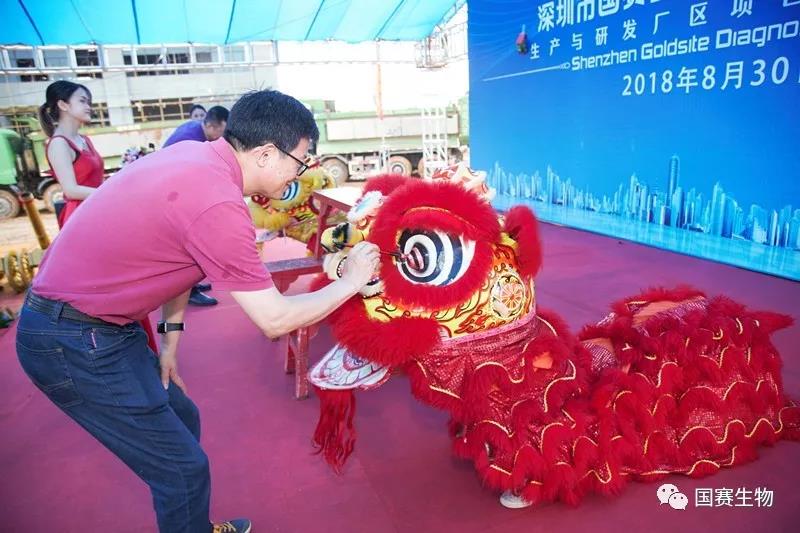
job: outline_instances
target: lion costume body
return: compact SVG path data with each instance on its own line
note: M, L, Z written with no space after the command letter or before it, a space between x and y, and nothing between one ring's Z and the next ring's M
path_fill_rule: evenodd
M398 371L408 375L415 398L450 413L449 429L455 454L472 462L482 482L493 489L515 493L528 504L559 500L576 505L586 493L617 494L629 480L653 481L675 473L699 477L755 459L758 446L800 437L800 409L784 395L780 372L781 361L769 335L791 323L791 318L768 312L754 312L724 297L709 298L692 288L654 289L612 305L612 313L574 336L558 316L537 308L534 279L542 261L536 219L528 207L516 206L499 218L489 202L491 195L482 175L461 167L448 169L429 181L385 175L367 182L362 199L349 214L347 223L323 235L323 243L331 253L324 264L328 278L336 279L346 258L346 246L365 238L384 250L379 277L329 318L336 344L308 374L321 399L321 416L313 440L331 466L340 470L354 446L354 391L376 388Z

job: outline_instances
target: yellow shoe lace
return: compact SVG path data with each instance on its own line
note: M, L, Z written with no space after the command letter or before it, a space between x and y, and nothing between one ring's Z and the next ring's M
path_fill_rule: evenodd
M222 523L213 525L213 533L236 533L236 529L234 525L230 522L226 522Z

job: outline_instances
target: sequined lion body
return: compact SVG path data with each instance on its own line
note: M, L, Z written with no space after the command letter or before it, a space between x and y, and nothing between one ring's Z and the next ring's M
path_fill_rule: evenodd
M431 182L389 175L371 180L338 235L351 241L366 239L395 255L383 254L379 277L329 318L337 345L308 373L321 399L321 416L314 439L328 463L339 469L353 449L353 391L376 388L398 371L408 375L415 398L448 412L454 454L472 462L484 484L497 490L512 491L531 503L560 500L575 505L588 492L616 495L629 480L656 480L674 472L697 477L755 459L757 446L800 436L800 411L783 393L780 358L769 335L792 322L787 316L753 311L724 297L709 298L692 288L654 289L612 305L612 313L574 336L558 316L537 308L534 277L542 263L537 223L531 210L519 205L500 217L492 209L482 175L463 168L448 169ZM329 233L322 239L332 253L325 261L329 279L337 277L347 249L337 251L336 238Z

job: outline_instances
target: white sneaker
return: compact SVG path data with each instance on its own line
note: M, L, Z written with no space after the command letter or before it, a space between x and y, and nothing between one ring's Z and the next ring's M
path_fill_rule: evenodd
M519 509L526 508L532 505L533 503L526 500L521 496L516 494L512 491L509 490L502 493L500 497L500 503L505 507L511 509Z

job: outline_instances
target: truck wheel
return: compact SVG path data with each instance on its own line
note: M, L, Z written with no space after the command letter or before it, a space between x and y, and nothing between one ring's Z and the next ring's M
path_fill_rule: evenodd
M348 166L340 160L333 158L324 161L322 165L332 176L338 186L342 186L347 181L349 174Z
M20 214L21 206L15 194L7 190L0 190L0 220L2 220L14 218Z
M51 213L55 212L54 204L56 201L63 200L63 191L61 185L57 183L53 183L47 187L44 191L42 195L42 199L45 205L46 210Z
M405 156L391 156L388 161L388 167L389 173L394 174L400 174L406 176L411 176L412 166L409 160Z
M417 169L418 175L420 178L424 178L425 176L424 170L425 166L425 161L424 157L421 157L417 165Z

